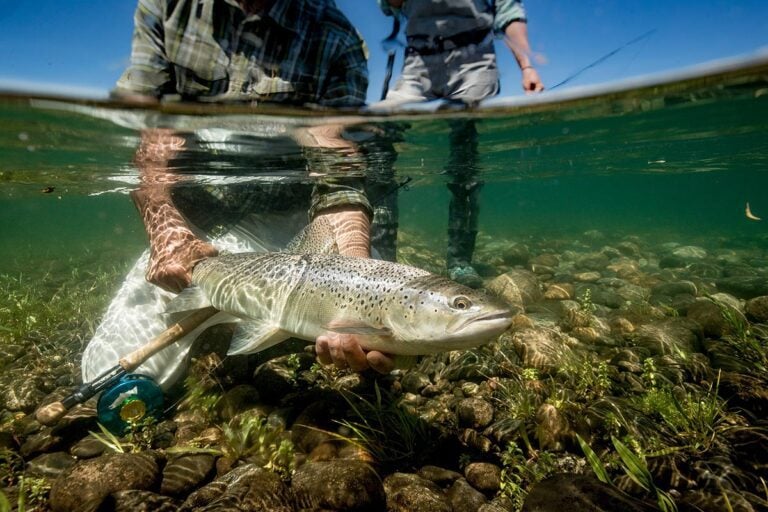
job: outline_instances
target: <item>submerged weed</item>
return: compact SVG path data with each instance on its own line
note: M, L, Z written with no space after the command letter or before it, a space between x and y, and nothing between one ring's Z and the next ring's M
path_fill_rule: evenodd
M714 299L710 298L720 309L721 315L729 327L729 333L720 338L727 344L738 360L745 364L745 369L751 373L762 375L768 370L768 329L755 325L751 325L743 313L734 308Z
M501 474L500 493L511 501L515 510L520 510L531 487L556 472L556 459L554 455L545 451L538 452L535 456L527 459L522 450L516 443L509 443L505 451L501 454L502 470Z
M611 438L613 446L620 461L620 466L630 479L647 492L655 495L659 509L663 512L677 512L677 507L671 496L665 491L656 486L641 451L636 446L634 451L628 447L617 438L613 436ZM599 457L584 439L577 435L578 442L596 477L602 482L614 485L605 466Z
M50 484L45 478L33 477L24 474L24 461L21 456L7 449L0 451L0 488L7 490L16 489L16 510L22 512L26 510L47 510L46 503L50 489ZM14 510L7 495L0 489L0 512Z
M386 465L395 464L402 466L413 462L414 457L431 441L427 424L417 416L407 411L391 393L383 392L376 383L375 387L375 400L371 401L360 395L347 393L342 395L350 407L354 418L338 422L352 433L353 442L369 453L379 462Z
M156 420L151 417L146 417L139 422L134 424L129 424L128 432L121 438L118 437L100 423L97 424L101 433L91 431L90 435L109 449L116 453L138 453L150 449L154 437Z
M270 425L265 417L256 414L246 413L235 418L223 426L222 453L233 460L247 460L264 468L275 472L287 478L294 472L294 445L281 428Z
M674 446L696 453L706 452L715 444L719 442L718 436L734 426L734 424L745 423L737 414L728 412L725 402L717 395L717 383L705 392L684 391L680 388L652 388L635 400L642 413L659 420L655 431L665 439L657 439L667 446Z

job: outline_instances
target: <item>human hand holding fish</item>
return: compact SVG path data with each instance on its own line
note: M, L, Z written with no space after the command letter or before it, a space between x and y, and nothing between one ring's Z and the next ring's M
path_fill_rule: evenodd
M361 343L357 336L349 334L341 334L333 332L319 336L316 341L316 349L317 357L321 364L328 365L333 364L341 369L348 368L359 373L370 368L381 374L387 374L395 370L395 361L393 356L376 350L366 351L362 348Z
M181 233L175 230L170 230L162 243L152 243L149 264L146 274L146 280L168 291L177 293L190 285L194 266L203 259L217 255L218 251L212 245L197 238L191 232Z

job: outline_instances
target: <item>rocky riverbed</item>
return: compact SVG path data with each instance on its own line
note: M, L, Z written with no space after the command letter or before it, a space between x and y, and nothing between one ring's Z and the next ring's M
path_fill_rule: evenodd
M507 240L480 236L476 258L488 290L503 297L519 311L510 330L480 349L429 356L386 377L317 366L310 348L293 341L256 356L223 358L229 328L211 328L196 345L187 381L173 394L166 418L139 425L119 439L98 429L93 401L76 408L56 426L46 428L33 420L36 407L67 395L79 381L78 357L121 272L82 276L35 293L23 291L30 281L3 281L12 302L0 310L0 386L0 481L9 506L25 510L441 511L658 510L766 510L768 500L768 238L665 241L659 236L629 236L590 231L576 237L530 236ZM439 273L443 262L432 250L403 232L399 259Z

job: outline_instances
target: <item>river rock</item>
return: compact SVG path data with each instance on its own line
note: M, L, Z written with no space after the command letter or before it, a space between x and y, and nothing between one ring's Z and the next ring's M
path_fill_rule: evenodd
M159 469L154 455L150 451L138 454L122 453L109 453L96 458L80 462L65 472L53 483L50 493L50 504L53 512L67 512L79 509L84 503L99 503L107 496L113 492L132 489L141 490L148 490L155 486L159 476Z
M483 505L487 502L486 497L480 492L472 487L465 479L462 478L455 481L447 491L447 495L453 512L475 512Z
M672 251L672 255L683 259L687 261L695 260L699 260L703 259L707 257L707 251L701 247L695 246L684 246L676 248Z
M639 245L633 242L629 241L622 241L616 244L617 250L626 256L632 257L636 257L640 255L641 251Z
M262 468L254 464L245 464L234 469L221 477L189 495L180 508L178 512L227 511L235 512L248 511L293 512L292 504L293 498L290 491L277 474Z
M102 442L90 435L88 435L70 448L70 454L80 459L84 459L93 458L103 454L106 449L106 445Z
M385 509L386 499L382 483L374 469L368 464L362 462L345 460L346 461L309 462L300 467L293 476L292 483L292 489L299 500L308 498L316 507L344 511L368 510L375 511Z
M768 295L768 279L764 276L737 276L714 280L719 290L729 293L741 299L751 299L759 296Z
M35 377L30 378L13 379L4 386L4 391L0 395L0 408L4 408L10 411L21 411L27 413L33 412L41 401L46 397L47 393L41 391L42 379Z
M185 496L195 489L213 473L214 468L215 458L209 454L185 454L169 460L163 470L162 479L160 490L162 494L176 496Z
M748 318L753 321L761 323L768 323L768 296L760 296L748 300L745 305L745 311Z
M730 308L734 314L739 315L740 313L729 306L722 303L717 303L709 299L700 299L689 306L687 312L687 317L700 325L703 333L706 337L718 338L731 331L733 327L729 324L724 315L724 308Z
M401 383L404 391L415 394L419 394L425 387L431 384L429 377L421 372L416 370L410 370L404 374Z
M268 361L257 367L253 375L253 385L264 403L278 405L286 395L290 394L296 390L297 369L289 364L289 356L284 356L274 360Z
M291 429L291 440L296 449L304 453L310 453L318 446L323 443L333 439L331 432L335 432L337 425L334 423L332 418L338 417L339 411L338 405L334 402L327 400L317 400L306 407L296 418Z
M176 512L178 509L178 504L172 498L147 491L133 490L127 490L125 491L119 491L111 494L104 500L99 508L99 511L124 512Z
M451 470L431 465L426 465L419 469L418 476L433 482L441 486L446 486L451 484L462 476L461 474Z
M553 405L548 403L543 403L538 409L536 413L536 437L542 450L561 451L564 449L566 443L572 434L567 418Z
M484 462L475 462L467 465L464 471L465 477L472 487L480 491L490 494L497 492L499 490L501 482L501 468L495 464Z
M578 282L589 283L594 283L601 279L601 274L596 271L587 271L583 272L578 272L573 275L573 279Z
M543 253L532 257L529 261L529 265L538 265L555 268L559 266L559 258L556 254L550 253Z
M217 411L222 420L229 421L241 412L254 406L258 403L259 397L258 392L254 386L243 384L228 390L221 398L216 405Z
M529 249L526 245L519 243L513 243L501 249L501 257L504 263L511 266L527 264L530 258L530 253Z
M43 454L28 462L26 470L28 475L33 476L44 477L52 480L57 477L66 470L70 468L76 463L76 459L70 455L64 452L54 452L52 453Z
M490 403L481 398L467 398L460 401L457 407L457 413L459 426L479 429L488 425L493 421L494 409Z
M416 475L403 473L395 473L385 478L384 485L386 492L386 507L389 512L410 512L414 511L425 512L452 512L452 508L448 499L438 486L432 482Z
M556 371L559 367L565 352L569 350L572 343L551 329L538 328L528 329L512 333L509 339L524 367L533 367L543 372Z
M591 476L560 473L543 480L534 485L525 500L522 510L526 512L611 512L615 511L630 512L651 512L657 509L638 500L634 499L608 484L603 483Z
M543 299L554 300L566 300L573 299L575 295L575 291L573 285L569 283L555 283L548 286L543 295Z
M673 282L669 282L661 283L653 287L651 291L651 296L657 296L672 297L676 295L684 294L696 296L698 292L696 285L690 281L677 281Z
M646 348L651 354L658 355L670 354L698 352L700 352L699 339L696 333L698 326L681 319L672 318L651 324L640 325L631 336L636 345Z
M497 277L488 283L487 288L489 292L498 296L507 302L510 306L522 309L524 305L539 301L542 295L539 285L539 281L535 274L529 271L521 269L513 269L508 272Z

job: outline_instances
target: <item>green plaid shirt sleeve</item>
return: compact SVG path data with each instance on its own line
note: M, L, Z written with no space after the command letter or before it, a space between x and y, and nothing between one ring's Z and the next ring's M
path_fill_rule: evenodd
M526 22L526 13L522 1L518 0L495 0L494 30L497 34L502 35L509 24L516 21L522 22Z
M173 84L173 70L165 55L164 44L163 5L156 0L140 0L134 16L134 27L130 65L119 79L113 94L138 94L156 97L172 92Z

